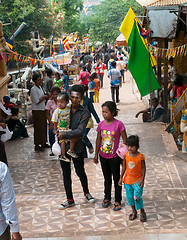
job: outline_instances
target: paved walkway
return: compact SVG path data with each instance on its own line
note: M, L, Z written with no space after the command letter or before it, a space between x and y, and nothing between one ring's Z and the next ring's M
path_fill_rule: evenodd
M187 181L184 170L187 165L187 161L182 160L175 156L177 149L173 140L172 136L165 132L164 125L157 123L142 123L141 120L134 117L136 112L140 109L146 108L142 102L138 102L131 89L131 82L126 82L120 90L121 101L118 105L119 113L118 119L122 120L126 126L128 135L137 133L140 137L140 151L145 154L146 158L147 172L145 181L144 196L144 203L148 218L146 223L142 223L137 219L131 222L127 219L131 208L126 204L125 195L125 191L123 190L122 210L117 212L112 211L112 206L107 209L102 209L101 204L103 197L103 178L100 165L93 165L91 157L85 160L85 166L88 176L90 192L95 196L96 200L94 204L87 203L83 195L81 185L72 167L73 189L76 205L72 208L60 211L57 208L59 204L65 200L65 195L59 162L53 157L49 157L49 151L38 153L34 152L33 147L33 129L29 127L30 138L26 139L20 139L13 142L6 142L6 148L10 169L14 184L16 195L18 214L22 234L25 240L33 240L37 238L43 240L69 240L78 239L82 240L121 239L133 239L137 240L142 239L163 240L174 239L187 240L187 216L186 212L187 186ZM104 88L100 92L100 103L111 99L109 87L106 78ZM96 134L96 130L92 129L89 134L91 141L95 142ZM101 116L101 104L94 104L100 116Z

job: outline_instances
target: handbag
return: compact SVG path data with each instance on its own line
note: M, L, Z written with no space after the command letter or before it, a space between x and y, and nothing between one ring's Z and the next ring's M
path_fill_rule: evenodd
M121 145L117 150L116 152L118 156L122 159L123 159L125 154L128 152L127 147L125 144L121 144Z
M13 131L9 131L8 127L7 125L5 129L4 130L1 126L0 128L1 136L1 140L2 142L6 142L6 141L10 140L13 134Z
M94 128L94 125L92 117L91 116L86 127L87 128Z
M120 80L118 79L116 80L112 80L110 83L111 87L115 87L120 86Z
M61 148L57 140L52 146L52 151L54 155L59 156L61 155Z

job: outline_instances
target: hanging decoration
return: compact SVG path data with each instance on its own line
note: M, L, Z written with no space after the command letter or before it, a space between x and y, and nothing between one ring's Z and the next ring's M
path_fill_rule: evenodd
M184 45L169 49L163 48L159 48L155 46L151 45L150 44L149 51L152 52L155 57L167 57L165 58L171 57L176 58L174 57L179 56L181 57L186 56L187 52L187 48L186 46L187 44L184 44Z

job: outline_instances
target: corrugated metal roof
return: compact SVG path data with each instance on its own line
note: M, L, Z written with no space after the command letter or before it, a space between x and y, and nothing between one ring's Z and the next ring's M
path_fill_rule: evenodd
M176 5L174 6L181 4L186 3L186 0L135 0L142 6L169 6Z

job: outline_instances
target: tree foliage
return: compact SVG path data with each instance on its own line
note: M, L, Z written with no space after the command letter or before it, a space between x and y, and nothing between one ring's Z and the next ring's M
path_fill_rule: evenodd
M21 32L17 35L15 39L17 44L17 49L22 51L20 52L22 53L26 53L24 52L28 51L26 40L30 40L31 37L30 32L33 31L39 31L41 36L45 38L48 38L52 31L52 24L53 20L50 15L51 9L49 4L47 4L45 0L26 0L22 1L18 0L7 0L0 3L0 19L3 23L7 23L10 22L10 18L12 20L13 30L14 30L23 22L27 23L26 24L26 25ZM4 28L3 28L5 36L10 37L8 36L12 35L12 31L11 26L4 26Z
M72 33L70 32L81 31L81 27L82 27L80 19L80 13L83 7L83 0L57 0L53 1L39 0L3 0L0 4L0 20L4 23L8 23L12 18L13 27L14 31L23 21L27 24L20 33L15 38L18 51L22 54L28 52L32 49L28 49L28 44L26 40L30 40L31 37L30 32L33 31L39 31L41 38L49 39L53 31L54 37L61 37L63 32ZM11 26L5 26L3 28L5 36L9 37L12 33Z
M81 0L57 0L56 3L58 4L59 8L63 9L64 16L62 22L62 31L66 33L70 33L78 31L81 31L81 25L80 14L83 8L83 1Z
M116 38L119 34L120 33L119 29L122 22L129 9L130 5L132 7L136 15L141 15L143 14L143 10L141 6L134 0L119 0L121 1L113 0L105 0L101 2L101 4L93 8L93 13L84 18L84 21L85 27L89 33L92 41L99 41L97 40L107 43L105 42L111 41L109 42L114 42Z

